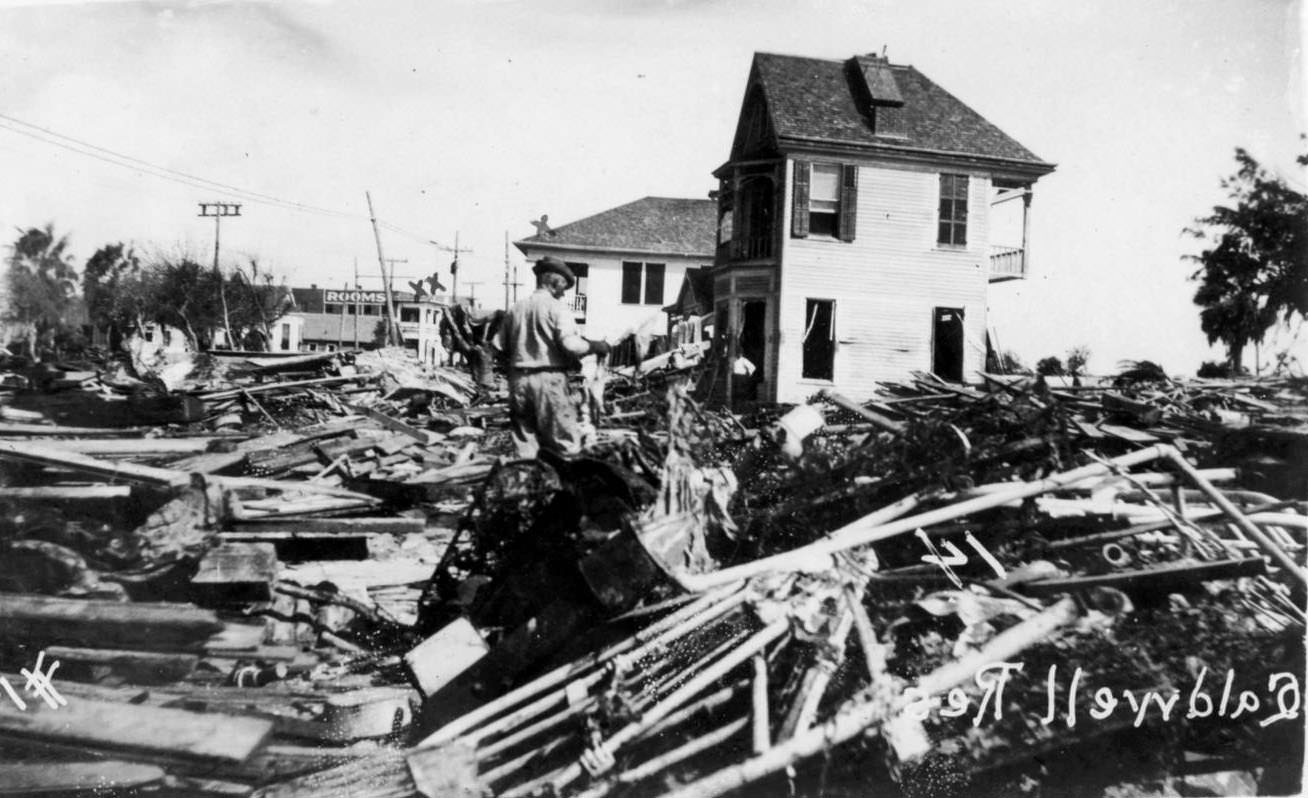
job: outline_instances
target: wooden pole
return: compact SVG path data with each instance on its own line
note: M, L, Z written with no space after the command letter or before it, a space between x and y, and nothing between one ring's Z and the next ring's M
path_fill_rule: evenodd
M398 330L387 268L376 218L370 193L365 191L372 226L374 234L385 297L386 332L384 341L388 345L394 343L403 344L403 339Z

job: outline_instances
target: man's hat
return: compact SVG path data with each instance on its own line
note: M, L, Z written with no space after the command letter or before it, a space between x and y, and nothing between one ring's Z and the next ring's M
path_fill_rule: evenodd
M553 273L558 274L564 277L567 283L567 288L570 289L575 285L576 280L575 276L569 267L562 261L551 256L547 256L538 260L533 267L533 272L538 276L547 273Z

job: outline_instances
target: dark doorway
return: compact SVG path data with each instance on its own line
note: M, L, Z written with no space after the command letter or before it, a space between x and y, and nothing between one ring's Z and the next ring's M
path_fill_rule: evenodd
M936 307L934 312L933 335L933 371L938 377L959 382L963 380L964 309Z
M833 318L834 314L834 301L807 299L806 303L805 328L802 350L802 377L806 379L834 380L834 355L835 347Z
M742 381L744 389L742 395L734 398L748 400L758 400L758 388L764 382L766 343L766 322L767 300L746 300L741 303L741 328L739 342L739 354L750 362L754 368L754 372Z

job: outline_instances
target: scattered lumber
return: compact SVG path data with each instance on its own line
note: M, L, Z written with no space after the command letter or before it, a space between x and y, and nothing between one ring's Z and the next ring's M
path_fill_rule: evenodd
M145 651L199 651L209 637L223 630L224 625L212 611L185 604L69 599L26 594L0 593L0 638L12 643L81 646L97 648L134 649Z
M275 546L265 542L225 542L210 551L200 560L196 574L191 578L192 598L196 603L205 606L240 604L271 600L271 585L278 577L279 563Z
M198 762L213 765L237 765L248 759L263 743L272 731L272 723L262 719L190 712L183 710L123 703L112 703L78 697L54 709L41 702L30 702L26 710L18 710L7 702L0 706L0 739L20 743L69 747L116 756L139 762Z

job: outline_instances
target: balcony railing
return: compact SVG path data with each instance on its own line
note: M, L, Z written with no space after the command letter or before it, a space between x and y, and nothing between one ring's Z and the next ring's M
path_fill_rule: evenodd
M741 260L751 260L772 257L772 237L769 233L764 235L751 236L732 242L732 254L734 259Z
M997 282L1024 278L1026 274L1026 254L1024 249L1019 247L993 246L991 249L989 282Z

